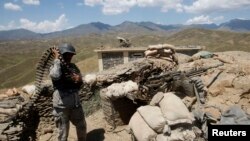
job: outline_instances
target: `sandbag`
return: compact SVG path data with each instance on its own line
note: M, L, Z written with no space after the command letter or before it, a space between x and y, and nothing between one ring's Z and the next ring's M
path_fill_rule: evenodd
M0 100L2 100L9 97L8 95L4 94L0 94Z
M170 132L172 133L169 135L162 134L158 134L156 138L156 141L193 141L196 137L195 133L190 129L186 128L187 129L180 127L182 128L178 128Z
M155 106L159 105L160 101L164 98L164 93L162 92L158 92L158 93L154 95L150 102L150 105Z
M155 139L157 135L158 134L154 132L148 125L141 116L138 112L135 112L131 118L129 122L129 127L132 131L135 137L138 141L155 141Z
M18 99L15 99L11 100L6 100L0 101L0 108L15 108L17 103L18 103Z
M160 49L173 49L174 51L175 46L170 44L159 44L155 45L149 45L148 48L150 50L154 50L157 49L155 50Z
M168 138L169 136L162 134L158 134L156 138L156 141L169 141Z
M169 126L167 125L160 108L156 106L145 105L147 106L142 106L137 109L137 110L142 117L148 125L150 127L156 132L159 133L163 133L163 130L165 126Z
M15 108L11 108L7 109L3 108L0 108L0 114L11 115L15 114L17 111L17 109Z
M152 56L157 54L157 50L147 50L144 52L145 56Z
M96 76L97 78L96 74L88 74L86 75L85 75L83 79L87 84L91 85L91 86L95 84L97 80L95 79L97 79Z
M36 86L34 85L26 85L22 87L22 91L30 95L30 96L34 94L35 92L35 90Z
M164 98L161 100L159 104L162 112L169 126L174 125L175 125L179 123L188 123L192 124L192 123L194 120L194 118L180 98L173 93L169 92L164 94Z
M106 88L101 90L103 94L104 93L105 93L105 97L109 99L115 99L127 96L128 95L131 93L139 91L138 90L138 85L137 83L130 80L129 81L118 83L114 83Z

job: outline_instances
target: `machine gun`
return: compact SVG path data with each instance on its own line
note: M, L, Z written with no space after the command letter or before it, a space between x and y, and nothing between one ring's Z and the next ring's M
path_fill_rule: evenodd
M153 75L149 76L143 87L147 89L148 93L152 96L158 92L161 91L161 92L176 91L180 91L184 92L188 95L193 95L194 93L193 86L194 84L192 83L196 83L197 80L193 79L193 80L191 79L201 75L210 69L219 67L225 64L221 63L213 66L204 67L196 69L193 69L189 71L171 71L167 72L157 75ZM196 85L200 85L202 84L198 84Z
M121 37L117 37L118 41L119 39L120 45L118 46L122 47L126 47L125 48L131 47L131 43L130 43L129 39L126 39Z

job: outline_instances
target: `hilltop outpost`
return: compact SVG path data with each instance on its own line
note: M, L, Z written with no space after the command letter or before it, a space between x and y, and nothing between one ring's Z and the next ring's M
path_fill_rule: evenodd
M127 62L133 61L140 58L144 58L145 56L144 52L149 48L147 47L135 47L137 48L131 47L122 47L120 48L112 48L108 49L102 48L95 50L94 50L98 55L98 63L99 71L105 70L120 64L129 63ZM176 47L172 45L169 46L172 46L178 54L179 53L185 54L191 56L196 53L200 51L205 49L205 47L203 46L187 45L189 46L178 46ZM149 47L152 46L156 46L163 47L169 45L167 44L159 44L155 45L149 45Z

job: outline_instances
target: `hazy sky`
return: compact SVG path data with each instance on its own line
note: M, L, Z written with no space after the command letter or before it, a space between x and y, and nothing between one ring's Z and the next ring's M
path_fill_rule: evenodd
M172 24L196 24L213 23L218 24L237 18L246 19L250 19L250 0L0 0L0 30L5 30L21 28L28 29L35 32L44 33L61 30L92 22L100 22L112 25L116 25L126 21L140 22L143 21L150 21L155 23L167 25Z

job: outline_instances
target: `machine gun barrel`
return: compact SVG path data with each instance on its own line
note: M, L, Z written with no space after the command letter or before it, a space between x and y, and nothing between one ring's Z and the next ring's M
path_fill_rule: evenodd
M190 77L192 77L200 75L204 73L208 70L214 68L216 68L220 66L224 65L224 63L221 63L213 66L203 67L198 69L194 69L190 71L185 73L185 76Z
M177 77L177 78L181 76L182 75L187 76L185 77L190 77L199 76L204 73L208 70L214 68L216 68L225 64L221 63L213 66L204 67L197 69L193 69L189 71L185 72L186 71L171 71L158 75L153 75L148 78L149 82L150 80L163 79L168 81L170 80Z

